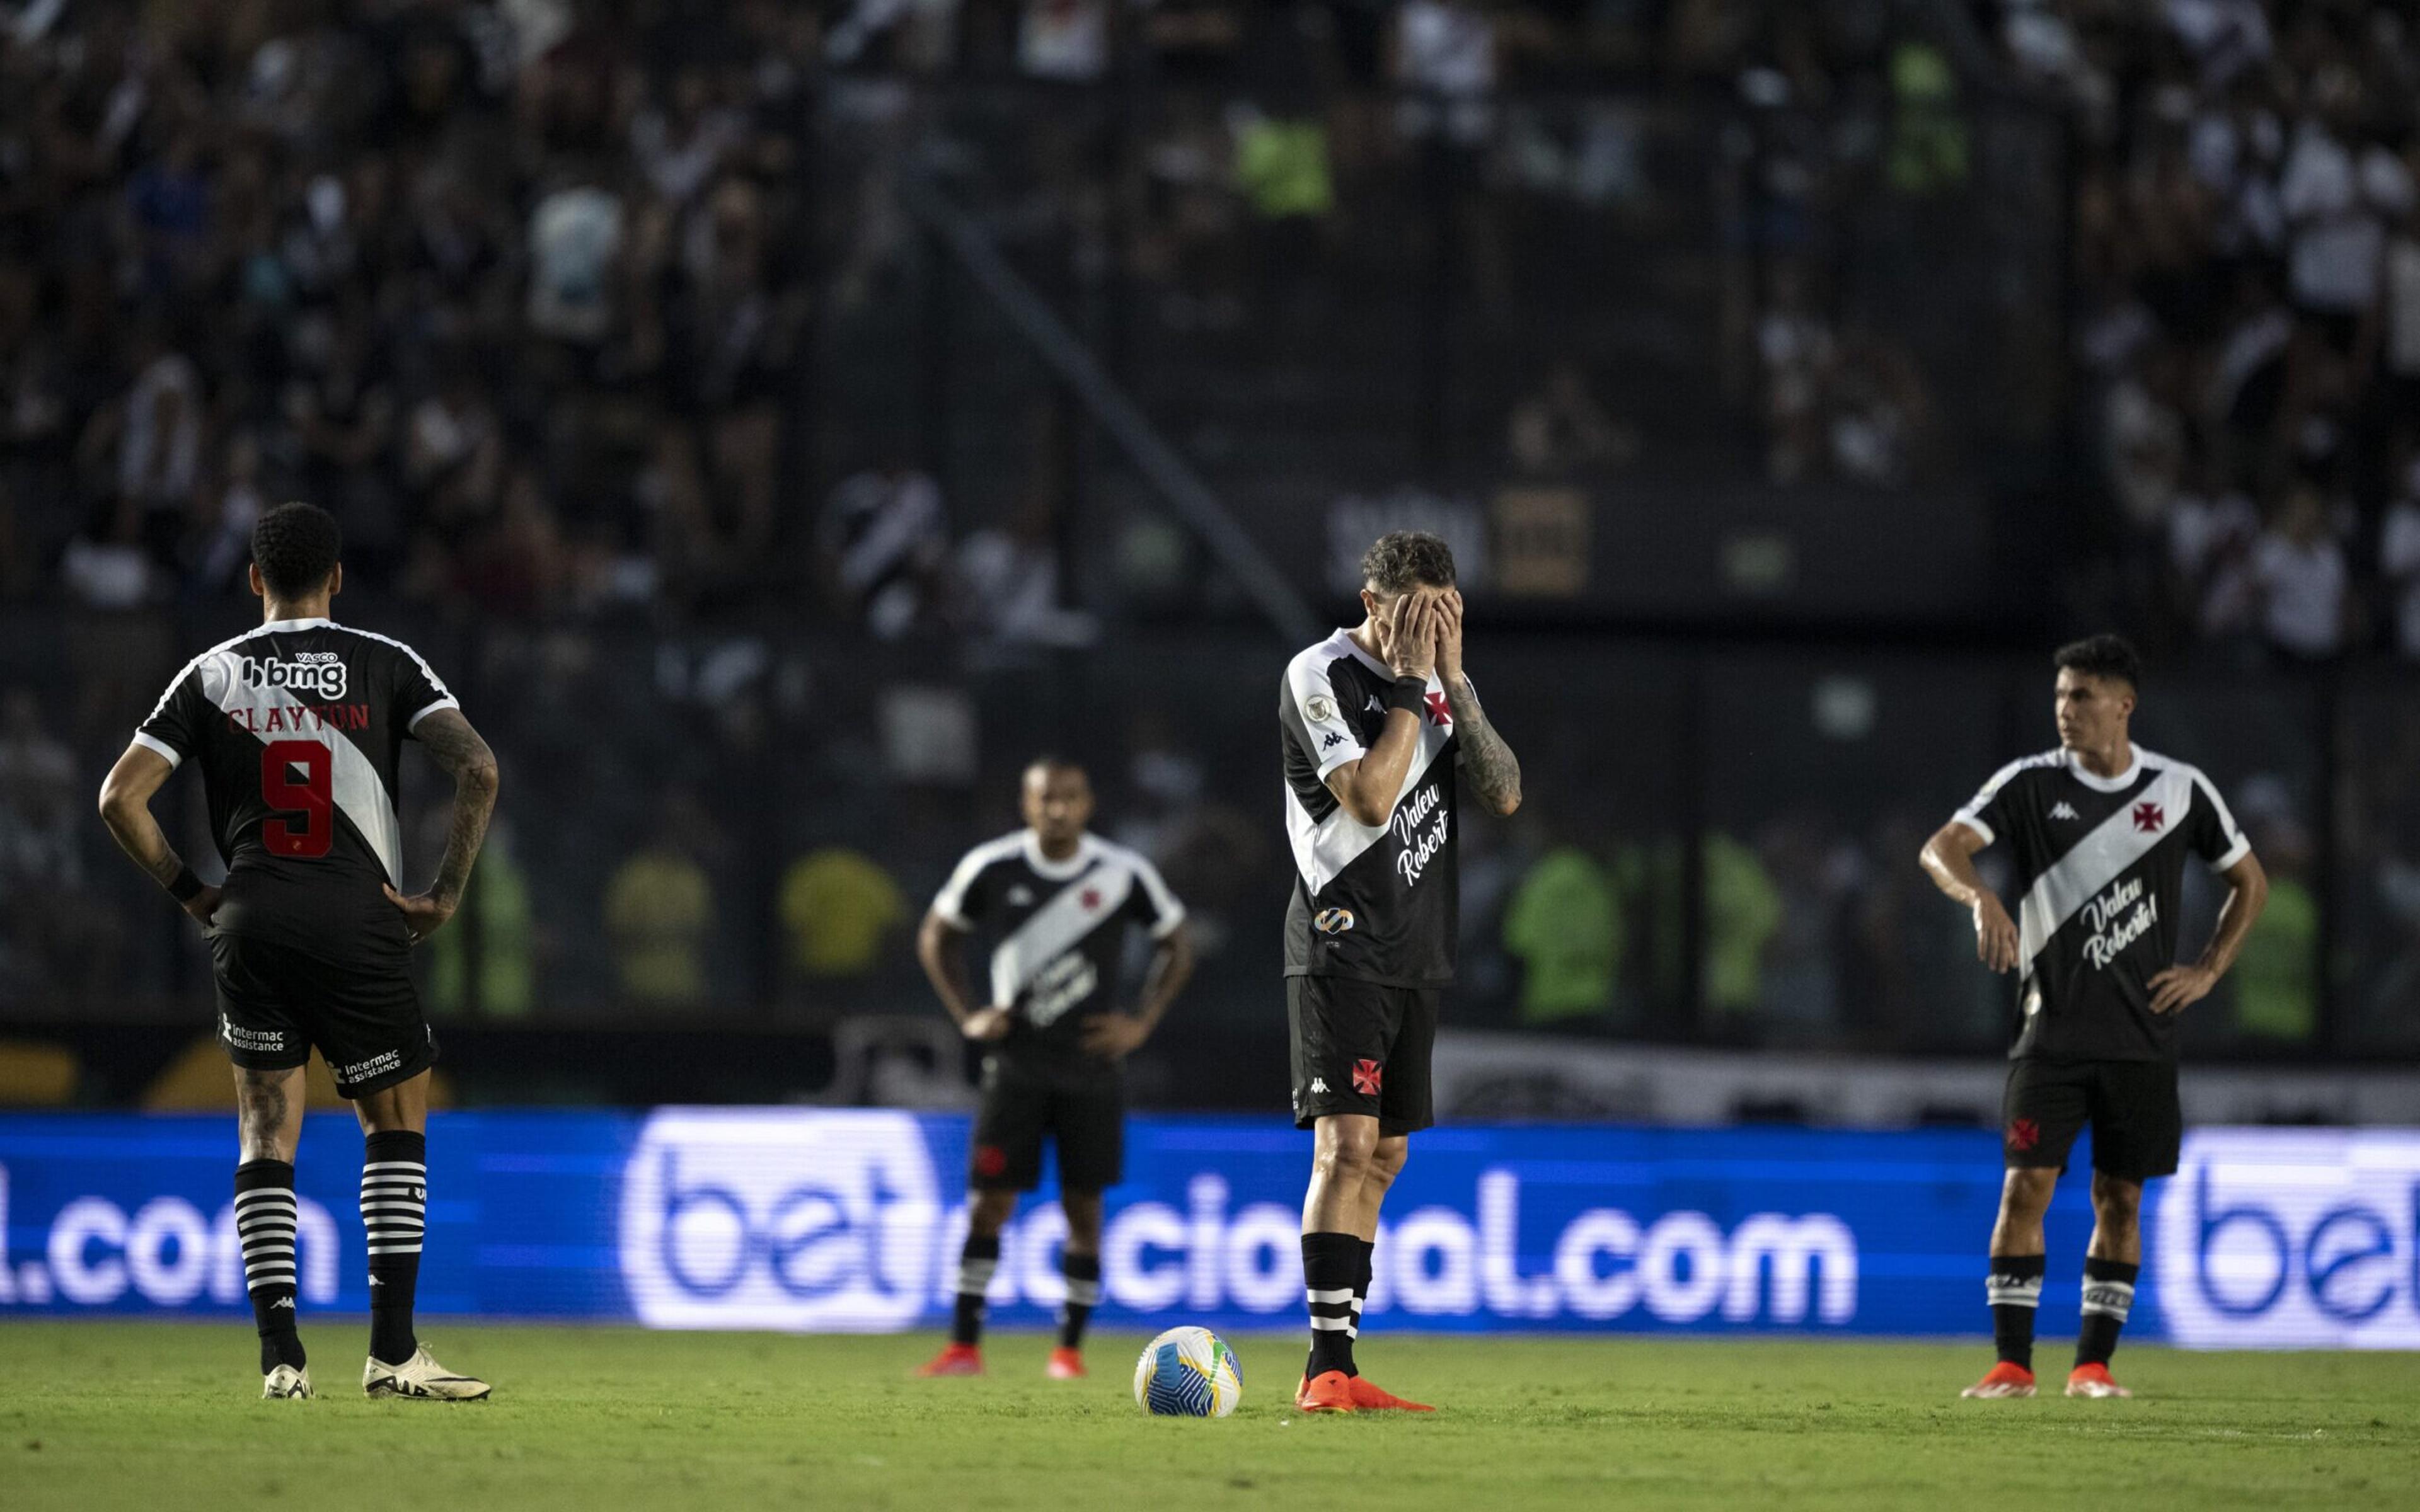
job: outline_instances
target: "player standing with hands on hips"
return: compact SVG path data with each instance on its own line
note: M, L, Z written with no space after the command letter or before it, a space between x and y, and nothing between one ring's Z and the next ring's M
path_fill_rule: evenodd
M2044 1215L2077 1134L2092 1128L2094 1227L2085 1262L2082 1329L2065 1395L2096 1398L2132 1395L2112 1380L2107 1366L2131 1305L2141 1257L2139 1213L2144 1181L2177 1170L2183 1129L2176 1072L2180 1013L2207 995L2236 959L2267 898L2266 874L2215 789L2199 770L2133 745L2128 731L2141 676L2136 654L2122 639L2105 634L2067 646L2055 655L2058 748L2007 765L1922 848L1921 862L1942 890L1973 912L1979 959L1993 971L2016 971L2021 1021L2004 1099L2005 1186L1992 1239L1987 1291L1999 1362L1964 1396L1993 1398L2034 1396L2033 1325L2045 1271ZM2223 873L2231 887L2213 937L2194 964L2177 964L2177 921L2188 853ZM2014 917L1976 871L1974 855L2005 840L2013 868Z
M1293 1102L1296 1125L1316 1134L1301 1233L1311 1347L1295 1403L1300 1411L1431 1410L1388 1394L1358 1375L1353 1347L1369 1287L1381 1202L1406 1160L1409 1135L1433 1124L1431 1061L1440 992L1452 981L1458 918L1456 769L1490 812L1510 816L1522 801L1518 762L1489 723L1464 671L1463 606L1450 548L1434 533L1403 531L1381 537L1363 557L1365 620L1296 655L1286 669L1280 703L1287 825L1297 877L1284 932Z
M304 1400L314 1395L297 1326L295 1166L304 1111L304 1064L317 1046L365 1134L360 1205L367 1240L371 1324L365 1394L427 1401L484 1398L489 1385L440 1365L417 1337L412 1320L427 1197L426 1135L429 1071L438 1052L408 971L409 950L454 915L482 844L499 787L496 759L424 659L405 644L333 622L329 602L342 588L339 526L323 509L293 501L263 513L253 531L250 587L264 602L264 624L194 658L177 676L108 775L99 803L102 818L124 851L203 926L211 951L221 1039L234 1066L241 1160L234 1174L236 1227L259 1338L264 1397ZM405 896L396 798L401 747L415 739L455 781L452 825L429 892ZM147 804L186 761L200 769L214 837L228 872L222 887L204 885L175 853Z
M1002 1231L1022 1194L1040 1184L1045 1136L1056 1142L1065 1237L1061 1268L1066 1289L1058 1343L1045 1368L1052 1379L1082 1378L1082 1333L1101 1292L1102 1192L1122 1180L1124 1109L1121 1063L1147 1041L1188 980L1194 960L1182 905L1146 857L1087 832L1094 803L1086 772L1071 762L1045 756L1029 764L1020 784L1025 828L977 847L961 860L934 902L919 932L918 955L943 1006L968 1040L985 1047L981 1100L970 1149L969 1233L962 1250L950 1342L919 1372L927 1377L981 1375L980 1341L985 1294L1000 1262ZM1154 945L1138 1007L1119 1011L1120 970L1130 929L1146 930ZM989 973L980 991L967 980L963 945L978 930L989 935Z

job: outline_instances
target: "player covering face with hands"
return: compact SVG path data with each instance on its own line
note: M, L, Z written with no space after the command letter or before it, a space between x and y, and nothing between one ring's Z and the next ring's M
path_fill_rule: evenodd
M1464 665L1464 609L1450 548L1433 533L1399 532L1381 538L1364 557L1363 622L1299 653L1287 667L1280 704L1287 826L1297 874L1285 933L1293 1107L1297 1126L1314 1132L1313 1162L1303 1211L1302 1248L1311 1345L1296 1400L1302 1411L1428 1410L1381 1390L1359 1375L1354 1353L1385 1194L1407 1159L1409 1135L1433 1123L1430 1066L1440 993L1451 980L1458 923L1458 805L1464 785L1492 812L1509 816L1522 801L1518 764L1481 709Z

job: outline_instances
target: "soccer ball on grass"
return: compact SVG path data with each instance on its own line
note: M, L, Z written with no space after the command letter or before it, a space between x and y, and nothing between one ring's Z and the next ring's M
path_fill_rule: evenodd
M1168 1330L1150 1342L1138 1361L1133 1390L1139 1406L1152 1415L1223 1417L1233 1412L1241 1395L1240 1366L1234 1353L1221 1338L1202 1327L1184 1326Z

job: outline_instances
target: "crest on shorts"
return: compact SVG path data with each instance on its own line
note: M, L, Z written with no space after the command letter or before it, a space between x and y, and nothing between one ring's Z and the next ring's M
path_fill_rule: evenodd
M2022 1152L2033 1150L2040 1144L2040 1133L2037 1120L2029 1119L2019 1119L2009 1121L2007 1132L2007 1145L2012 1150Z
M1336 934L1354 929L1357 918L1350 910L1339 907L1321 910L1314 918L1315 927L1324 933Z
M1383 1077L1383 1064L1378 1060L1363 1058L1357 1060L1352 1075L1356 1093L1365 1096L1378 1095L1381 1089Z

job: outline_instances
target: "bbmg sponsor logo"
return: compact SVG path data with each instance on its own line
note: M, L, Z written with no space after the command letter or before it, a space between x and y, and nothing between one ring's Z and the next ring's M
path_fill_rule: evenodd
M654 1327L876 1331L908 1328L922 1315L934 1264L933 1235L939 1223L936 1170L923 1132L913 1115L861 1110L776 1112L671 1108L651 1115L624 1167L618 1230L619 1267L640 1321Z
M2161 1305L2173 1341L2188 1348L2420 1348L2420 1133L2223 1129L2195 1133L2186 1139L2179 1173L2161 1192L2154 1238Z
M67 1200L50 1221L40 1256L12 1256L0 1249L0 1306L54 1309L59 1306L123 1309L146 1305L177 1309L204 1301L218 1305L239 1305L246 1300L242 1259L232 1202L211 1214L179 1196L158 1196L129 1208L101 1196L83 1196ZM306 1304L333 1304L337 1296L338 1236L334 1222L323 1205L298 1196L297 1250L299 1291ZM8 1168L0 1165L0 1240L10 1234Z
M301 696L333 702L342 699L348 687L348 670L336 652L297 652L292 659L240 657L239 679L243 689L285 689Z

